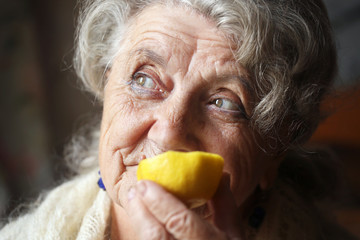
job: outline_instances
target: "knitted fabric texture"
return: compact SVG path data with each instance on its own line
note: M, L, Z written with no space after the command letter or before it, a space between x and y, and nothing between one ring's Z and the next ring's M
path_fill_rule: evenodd
M106 228L109 224L110 200L106 192L99 188L96 183L98 179L98 173L95 171L65 183L51 191L41 205L33 211L23 216L4 227L0 233L0 238L5 240L22 239L77 239L96 240L105 239L105 234ZM285 184L278 182L274 187L268 203L265 207L267 212L264 222L258 230L247 229L246 239L250 240L275 240L282 239L305 240L312 240L319 239L319 231L313 215L307 205L290 187Z
M33 240L44 239L54 240L59 239L92 239L97 240L104 239L105 230L108 223L110 208L110 200L107 195L103 190L99 189L96 183L98 179L97 171L95 171L65 183L51 191L46 197L39 207L5 226L0 232L0 238L4 240L27 239Z
M60 185L50 192L42 203L31 212L22 216L6 225L0 232L0 240L6 240L25 239L36 240L41 239L50 240L64 239L68 240L75 239L93 240L108 239L107 232L110 221L110 209L111 201L106 192L99 188L97 184L98 176L97 170ZM255 229L248 226L246 230L246 240L283 240L287 239L296 240L314 240L353 239L355 238L343 236L339 237L331 237L335 234L324 234L321 228L321 221L312 205L303 200L291 187L278 179L272 190L269 198L263 207L266 209L266 215L262 224L259 229Z

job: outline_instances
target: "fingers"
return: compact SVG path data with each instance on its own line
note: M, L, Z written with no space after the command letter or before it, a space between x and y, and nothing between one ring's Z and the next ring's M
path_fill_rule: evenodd
M140 185L138 189L132 188L129 192L128 196L129 202L127 211L129 216L133 223L133 228L136 232L138 239L146 239L153 240L157 239L162 240L172 239L170 235L166 231L162 224L151 214L147 208L143 203L141 199L142 190Z
M225 239L225 235L216 228L203 220L197 215L186 207L183 203L158 185L150 181L140 181L135 188L136 193L133 198L129 201L129 215L133 214L132 219L140 223L141 222L148 221L147 226L160 231L159 235L151 239L168 239L172 238L179 239ZM141 213L135 213L132 211L143 212ZM147 235L145 239L150 239Z

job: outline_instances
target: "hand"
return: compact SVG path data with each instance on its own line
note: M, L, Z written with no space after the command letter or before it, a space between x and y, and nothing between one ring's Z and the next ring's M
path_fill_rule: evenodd
M188 209L182 202L155 183L150 181L140 181L129 193L129 202L127 212L140 240L141 239L207 239L243 239L235 217L236 206L230 190L225 184L224 178L212 203L214 210L214 225L203 219L194 212Z

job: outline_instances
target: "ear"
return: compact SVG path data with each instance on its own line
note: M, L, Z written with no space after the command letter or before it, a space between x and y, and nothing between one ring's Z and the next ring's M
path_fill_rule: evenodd
M270 188L274 183L276 179L278 174L278 170L279 166L284 158L284 155L283 155L276 158L268 161L271 161L268 166L264 173L259 182L259 185L262 190L266 190Z

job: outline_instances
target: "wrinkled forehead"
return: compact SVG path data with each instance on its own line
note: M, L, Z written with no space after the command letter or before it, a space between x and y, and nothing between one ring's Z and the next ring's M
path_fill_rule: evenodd
M176 72L181 73L189 72L188 76L199 74L205 79L212 81L216 78L222 79L231 77L237 79L241 79L241 83L245 88L249 96L253 95L247 71L236 62L230 42L222 31L217 28L215 23L193 10L181 7L171 8L160 5L155 5L144 10L130 23L125 39L122 44L123 54L119 54L118 60L127 66L132 66L131 62L138 62L138 64L150 63L167 70L168 73Z
M179 6L170 8L170 7L162 5L157 5L146 8L134 18L129 27L125 42L128 47L139 45L143 42L147 41L147 44L153 44L155 48L170 46L170 50L174 50L176 48L182 49L182 51L195 51L199 53L208 54L212 53L216 49L219 58L229 59L234 57L233 56L231 45L221 30L220 31L212 21L206 18L194 10Z

